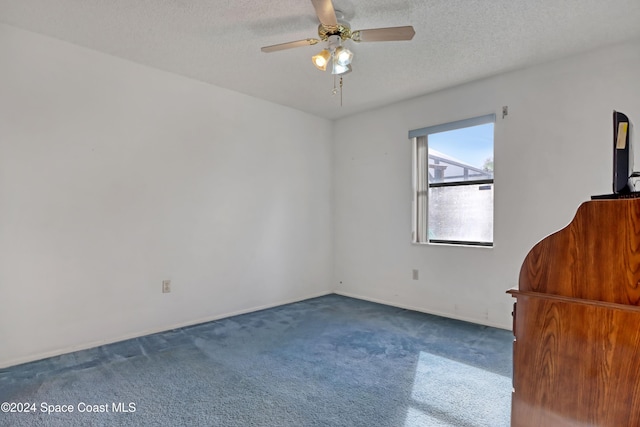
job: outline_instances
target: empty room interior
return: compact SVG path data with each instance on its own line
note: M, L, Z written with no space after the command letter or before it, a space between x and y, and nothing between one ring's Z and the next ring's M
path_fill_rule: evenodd
M366 1L362 0L190 1L0 0L0 403L0 425L203 425L456 426L545 425L512 420L514 297L506 292L517 288L524 260L536 244L571 223L580 206L596 195L611 194L614 145L613 111L629 117L628 146L636 142L636 168L640 170L640 139L631 125L640 126L640 3L635 0L587 1ZM489 125L480 164L465 158L476 146L437 145L437 134ZM607 425L612 412L590 420L572 420L551 410L542 416L547 425ZM456 189L471 190L482 199L447 199ZM348 49L351 56L342 64L338 55Z

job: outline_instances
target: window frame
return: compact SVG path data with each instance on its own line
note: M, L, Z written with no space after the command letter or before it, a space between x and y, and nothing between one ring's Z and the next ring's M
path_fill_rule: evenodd
M412 244L449 245L493 248L494 242L493 236L490 242L442 239L431 239L428 234L429 220L429 190L433 188L472 185L491 185L492 192L495 187L494 177L487 179L465 180L431 183L428 177L429 162L428 139L429 135L454 130L493 123L493 149L495 153L495 136L496 114L494 113L436 125L409 131L409 138L413 144L412 178L413 182L412 231ZM492 207L492 215L495 211L495 203Z

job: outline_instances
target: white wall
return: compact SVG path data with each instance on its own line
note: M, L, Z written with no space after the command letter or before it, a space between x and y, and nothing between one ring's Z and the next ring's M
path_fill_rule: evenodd
M334 283L339 293L510 329L512 300L504 291L516 286L521 264L528 251L538 240L563 227L571 220L578 206L592 195L611 193L612 143L612 110L624 111L640 128L640 41L613 47L472 83L340 120L336 123L334 153ZM444 246L419 246L410 244L411 220L411 147L407 133L412 129L493 113L497 114L495 129L495 220L494 249ZM509 115L503 120L500 113L503 105L509 106ZM412 280L412 269L419 269L419 281ZM637 131L635 142L640 145Z
M0 25L0 256L0 367L143 334L331 292L331 151L332 123L297 111L6 26ZM161 294L162 279L172 279L172 293Z

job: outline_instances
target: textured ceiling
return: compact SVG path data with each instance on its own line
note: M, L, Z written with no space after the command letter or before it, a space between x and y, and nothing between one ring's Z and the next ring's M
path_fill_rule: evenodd
M477 79L622 41L640 38L640 0L334 0L335 8L341 10L354 29L412 25L417 33L412 41L365 43L346 42L355 53L352 72L344 77L343 107L338 96L332 96L333 77L314 68L309 58L321 49L318 45L265 54L259 47L317 36L317 21L312 3L306 0L0 0L0 22L53 37L153 67L196 79L331 119L340 117Z

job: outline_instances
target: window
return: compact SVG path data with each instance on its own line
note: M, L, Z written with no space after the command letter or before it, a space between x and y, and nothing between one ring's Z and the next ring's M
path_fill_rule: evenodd
M494 183L493 142L495 115L483 116L410 131L409 136L413 142L413 182L414 186L413 227L412 239L414 243L438 243L483 246L493 246L493 213Z

